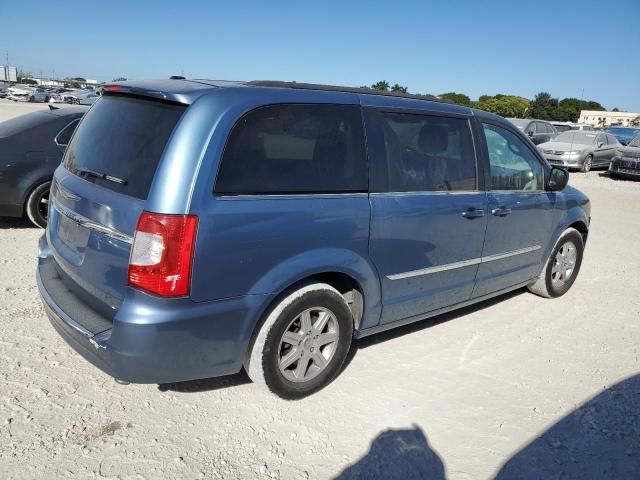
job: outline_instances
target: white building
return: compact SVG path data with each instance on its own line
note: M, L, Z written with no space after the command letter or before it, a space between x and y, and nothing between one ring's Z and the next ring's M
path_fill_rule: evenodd
M12 66L4 65L0 65L0 81L13 82L17 82L17 71L16 67Z
M582 110L577 123L585 123L597 127L606 127L614 125L621 126L635 126L634 122L640 122L640 112L624 112L602 111L592 111Z
M36 81L38 85L50 87L62 87L64 86L64 82L58 80L33 78L32 80Z

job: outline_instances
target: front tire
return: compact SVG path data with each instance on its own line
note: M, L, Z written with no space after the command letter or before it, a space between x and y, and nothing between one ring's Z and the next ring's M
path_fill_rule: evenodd
M585 159L582 166L581 170L583 173L587 173L591 170L593 162L593 157L592 155L588 155Z
M31 222L35 225L42 228L46 228L48 219L48 212L49 196L51 184L50 181L39 185L32 191L27 200L25 207L26 214Z
M349 351L353 334L353 320L351 312L342 295L330 285L322 283L309 283L298 288L287 294L270 310L251 347L245 362L245 368L250 378L256 383L265 385L274 393L284 399L298 399L314 393L329 384L338 374Z
M562 234L556 243L540 274L533 284L529 284L528 289L533 293L546 298L555 298L564 295L571 287L575 281L580 270L584 249L584 241L582 236L575 228L567 228Z

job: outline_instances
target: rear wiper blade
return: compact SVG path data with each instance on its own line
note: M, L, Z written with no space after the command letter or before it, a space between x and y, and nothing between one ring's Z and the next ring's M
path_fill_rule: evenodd
M127 185L127 180L123 179L109 175L105 173L85 168L78 168L74 168L75 172L79 174L84 174L96 178L102 179L123 185Z

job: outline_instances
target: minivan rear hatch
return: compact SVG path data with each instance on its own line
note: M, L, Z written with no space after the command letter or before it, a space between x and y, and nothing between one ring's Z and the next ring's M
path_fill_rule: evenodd
M133 236L140 213L144 210L154 176L166 145L186 106L179 104L125 95L106 94L90 109L81 122L67 149L62 166L57 169L52 190L49 223L47 230L48 242L61 278L70 291L105 317L111 319L120 307L126 291L128 266Z

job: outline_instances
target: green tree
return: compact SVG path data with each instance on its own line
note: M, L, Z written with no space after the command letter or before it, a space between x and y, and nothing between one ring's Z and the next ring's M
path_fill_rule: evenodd
M389 83L385 80L383 80L377 82L370 87L371 89L384 91L388 91L390 87Z
M639 127L640 125L640 116L636 117L630 121L631 126L635 127Z
M529 103L525 98L508 95L497 95L494 97L485 96L480 97L483 99L474 104L477 108L500 115L504 117L523 118L527 115L529 107Z
M38 82L30 78L20 77L18 77L18 83L32 85L37 85L38 83Z
M620 112L620 110L616 107L615 106L612 110L612 112Z
M444 100L448 100L459 105L470 107L472 106L471 100L467 95L459 93L453 92L446 92L448 93L443 93L439 95L439 99L440 98Z
M530 102L529 107L529 117L545 120L556 120L558 113L558 99L552 97L550 93L546 92L540 92L535 96L533 101Z
M407 93L408 89L407 87L403 86L401 86L397 83L396 83L391 87L391 91L395 92L406 93Z

